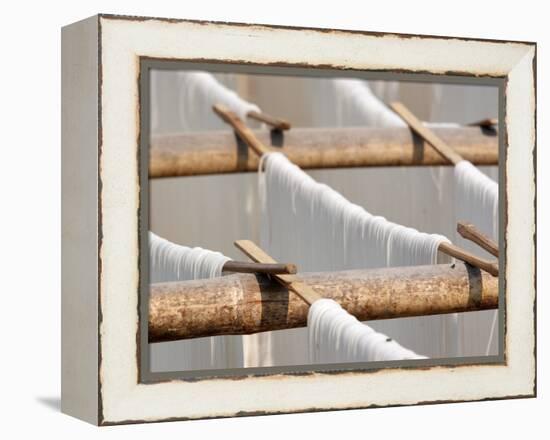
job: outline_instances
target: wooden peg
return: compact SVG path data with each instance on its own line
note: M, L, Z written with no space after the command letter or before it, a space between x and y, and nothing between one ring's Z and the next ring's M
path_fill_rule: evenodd
M306 303L310 305L317 300L323 298L310 287L302 282L294 275L286 275L274 274L273 278L286 287L287 289L292 291L302 298ZM234 243L237 248L254 261L258 263L266 263L273 264L277 262L253 242L249 240L239 240Z
M476 256L464 250L459 247L447 242L442 242L439 246L438 250L445 254L458 259L467 263L473 266L483 270L494 276L498 276L499 273L498 264L484 259Z
M267 264L263 263L245 262L235 261L231 260L226 262L221 270L225 272L246 273L280 274L296 274L297 270L296 265L292 264L284 263Z
M227 123L231 125L241 140L259 156L261 156L271 151L268 147L262 144L254 134L235 113L230 110L225 106L220 104L215 104L213 107L214 112L222 118Z
M264 123L272 127L272 129L282 131L291 129L291 124L287 121L283 119L277 118L265 113L261 112L254 111L250 111L247 113L247 117Z
M477 126L485 128L495 128L498 124L498 119L494 118L487 118L467 124L469 126Z
M499 249L497 244L492 240L480 231L472 224L464 222L457 222L457 231L462 237L475 243L488 252L494 256L498 258L499 256Z
M393 110L396 113L405 121L412 131L418 135L438 151L440 155L441 155L455 165L464 159L458 154L430 129L423 124L413 113L400 102L395 102L390 104L390 106Z

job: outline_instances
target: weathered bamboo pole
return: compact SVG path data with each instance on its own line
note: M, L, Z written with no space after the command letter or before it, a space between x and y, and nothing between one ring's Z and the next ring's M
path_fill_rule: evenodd
M152 284L149 307L149 342L158 342L228 334L250 334L264 331L302 327L306 325L308 305L294 293L265 276L257 275L240 274L213 279L171 283ZM362 321L491 309L498 308L498 279L463 262L455 265L441 265L314 273L304 273L297 275L300 280L324 297L336 300L349 312Z
M411 166L451 165L439 153L405 128L297 128L284 132L271 132L267 130L253 130L254 135L264 145L286 154L292 162L304 169L382 166ZM151 139L149 175L153 178L257 171L258 159L232 131L217 131L213 132L179 134L156 136ZM484 134L480 127L432 128L436 134L465 159L477 165L498 165L498 136Z

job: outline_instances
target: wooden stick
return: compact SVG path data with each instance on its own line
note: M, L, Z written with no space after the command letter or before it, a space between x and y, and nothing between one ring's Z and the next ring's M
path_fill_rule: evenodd
M302 298L310 306L314 301L323 298L318 294L310 287L302 282L294 275L274 275L273 278L274 278L288 289L294 292ZM235 246L239 249L255 262L264 263L276 263L276 261L250 240L239 240L235 242Z
M297 274L297 269L296 265L287 263L279 263L271 264L247 262L234 261L232 260L226 262L221 270L225 272L248 273L279 274Z
M235 113L231 111L226 107L220 104L215 104L212 109L227 123L233 127L240 139L260 157L264 154L270 152L270 149L261 143L254 134Z
M498 119L494 118L487 118L467 124L469 126L476 126L488 128L493 128L497 126L498 124Z
M475 243L494 256L498 258L499 256L499 251L498 246L495 242L480 231L472 224L464 222L457 222L457 231L462 237Z
M303 327L307 325L308 306L300 297L269 277L250 274L234 274L212 279L152 284L150 289L149 310L149 342L157 342L229 334L251 334L266 331ZM493 309L497 308L499 300L498 279L479 269L458 261L454 266L447 264L333 272L301 273L297 276L301 283L313 287L322 297L334 299L351 314L363 321Z
M431 145L444 157L455 165L464 159L458 154L450 147L430 129L425 126L418 118L400 102L395 102L390 104L391 108L405 121L414 132Z
M272 127L273 129L282 131L291 129L291 124L287 121L283 119L277 118L274 117L265 113L253 111L249 111L246 116L250 118L264 123Z
M450 243L443 242L439 246L438 250L450 256L458 259L483 270L496 277L497 277L499 273L498 264L478 257Z
M283 132L260 130L252 131L260 143L283 153L294 163L304 169L355 167L428 166L447 165L451 164L433 148L413 134L408 127L385 128L365 127L348 127L344 128L296 128ZM257 155L242 147L242 142L233 132L220 130L209 132L160 135L153 136L150 145L149 177L153 178L246 172L257 172L259 159ZM498 165L498 137L487 135L477 127L439 127L432 130L466 160L478 165Z

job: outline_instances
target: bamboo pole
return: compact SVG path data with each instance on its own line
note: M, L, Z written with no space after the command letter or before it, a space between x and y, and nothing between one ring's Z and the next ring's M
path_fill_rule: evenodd
M306 326L309 306L299 297L280 284L265 276L248 274L236 274L214 279L155 284L151 285L149 304L149 342L159 342L217 335L240 334L251 334L264 331L294 328ZM441 265L299 274L298 279L323 297L335 299L350 313L362 321L494 309L498 307L498 279L463 262L454 265Z
M267 130L250 130L260 143L274 151L281 151L294 163L304 169L393 166L425 166L450 165L447 160L417 137L407 128L373 128L352 127L348 128L297 128L284 132L271 132ZM231 130L199 133L175 134L152 137L150 147L149 177L154 178L257 171L259 157L249 152L247 147ZM498 137L484 134L479 127L444 127L431 129L465 159L477 165L498 165Z

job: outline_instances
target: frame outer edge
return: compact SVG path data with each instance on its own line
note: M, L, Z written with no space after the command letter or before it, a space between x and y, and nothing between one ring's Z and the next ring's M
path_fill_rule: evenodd
M99 424L98 366L99 358L98 331L98 288L98 248L99 238L98 205L99 201L98 182L98 147L99 119L98 96L98 16L93 16L64 27L61 34L62 56L62 269L62 312L61 337L62 341L61 378L61 411L95 425Z
M150 422L174 420L185 420L187 417L163 417L153 416L147 419L139 418L134 419L130 417L121 419L114 417L107 417L107 420L100 419L100 423L105 425L142 422ZM531 397L534 395L517 392L517 393L510 395L485 398L481 398L453 399L438 401L439 400L421 401L412 404L440 403L448 401L465 401L488 400L493 400L505 398L522 397ZM231 416L247 415L272 414L279 413L279 411L265 411L252 412L242 411ZM218 413L208 417L200 416L195 418L201 418L224 417L224 413ZM280 413L311 411L313 408L309 409L305 408L303 410L281 411ZM322 408L315 408L315 410L321 410L344 409L342 408L334 408L324 407ZM389 405L385 404L380 406L400 406L400 404L394 405ZM110 16L104 16L111 21L114 18ZM99 321L101 324L101 318L98 314ZM138 384L140 388L146 388L139 384ZM405 405L409 405L412 403L405 403ZM131 397L129 394L124 397ZM528 44L524 44L524 46L530 46ZM101 188L101 183L99 183L99 188ZM371 406L377 406L379 405L368 405ZM101 259L97 260L101 263ZM364 408L368 406L360 406ZM188 417L192 419L196 417ZM525 47L523 49L529 50ZM354 407L351 405L350 409ZM536 370L532 373L535 374ZM123 403L121 400L119 403Z

